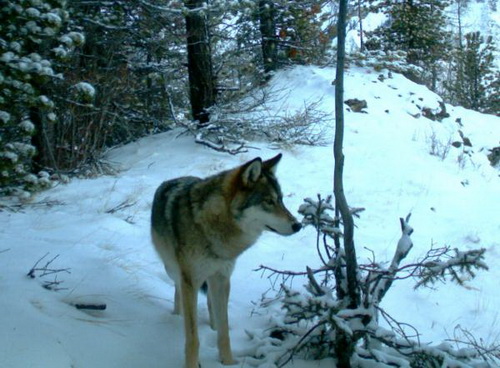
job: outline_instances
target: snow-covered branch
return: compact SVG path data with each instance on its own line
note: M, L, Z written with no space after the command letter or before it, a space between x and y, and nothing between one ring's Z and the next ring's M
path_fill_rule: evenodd
M397 275L399 265L403 259L407 256L413 246L413 243L411 239L411 234L413 233L413 229L409 224L409 220L412 214L408 214L406 219L400 218L401 228L402 234L398 242L397 247L389 268L385 273L379 273L376 277L378 278L376 283L371 289L369 293L373 300L372 302L377 306L390 288ZM368 278L369 282L374 276L369 274Z
M419 268L419 275L420 279L417 283L415 287L426 286L433 284L438 281L444 281L448 278L462 286L466 278L475 278L475 270L488 270L488 267L484 261L484 257L486 250L483 248L464 251L459 251L458 249L454 249L454 255L450 255L448 251L444 255L447 259L444 260L440 258L422 263Z
M417 287L451 279L462 285L465 276L471 278L475 276L475 271L489 269L484 262L485 249L461 251L447 247L431 248L421 260L407 264L401 264L413 248L412 236L414 229L409 225L410 215L400 219L401 235L396 245L392 259L387 268L375 261L375 254L371 264L359 266L357 270L360 284L361 305L354 309L347 293L341 292L346 289L345 266L346 261L342 247L328 244L341 234L338 219L329 215L334 209L329 196L325 199L318 195L317 201L307 197L299 210L303 217L303 224L313 226L316 230L316 247L323 266L316 268L306 267L306 271L282 271L262 265L259 270L269 274L274 286L281 280L282 303L285 314L275 329L283 339L294 342L286 345L287 352L278 359L278 366L282 366L296 355L318 359L330 356L337 356L339 346L353 346L352 358L360 362L376 362L377 367L443 366L450 367L479 367L482 361L490 360L497 362L499 349L496 345L485 347L466 334L464 338L452 340L458 344L457 349L446 343L434 346L422 344L418 330L408 323L398 321L380 306L381 301L396 280L417 278ZM284 285L298 275L308 282L303 293ZM385 320L390 329L382 328L379 324L379 316ZM320 283L316 277L320 275L324 276ZM363 345L356 343L363 340Z

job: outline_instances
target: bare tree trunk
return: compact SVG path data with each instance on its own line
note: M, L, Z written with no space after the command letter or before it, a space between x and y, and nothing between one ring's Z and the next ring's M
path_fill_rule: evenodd
M276 28L275 15L274 2L269 0L259 0L259 17L260 21L261 43L263 59L264 69L267 77L270 72L276 70L276 59L277 55L276 42Z
M363 25L362 14L362 0L358 0L358 14L359 22L360 42L360 51L363 52L365 48L364 45Z
M344 224L344 246L346 251L348 295L350 299L349 305L355 308L359 305L359 293L356 275L357 269L357 263L354 242L354 225L353 218L348 206L344 191L343 180L343 173L344 159L343 148L344 126L344 104L343 100L344 96L344 73L345 51L345 28L347 0L340 0L338 27L337 68L336 73L335 110L335 119L336 123L334 147L335 166L334 171L334 191L336 202L336 206L339 210Z
M463 42L462 23L462 7L463 5L462 0L458 0L457 3L457 7L458 27L458 31L459 47L461 51L463 48Z
M340 213L344 227L344 243L347 285L347 289L348 307L352 309L359 307L360 300L359 287L357 277L357 268L358 270L354 241L354 225L353 218L346 200L343 183L343 173L344 159L343 148L344 126L344 73L345 51L346 18L347 10L347 0L340 0L337 28L337 59L335 101L335 117L336 125L335 129L334 152L335 163L334 172L334 191L336 204L336 208ZM335 350L339 368L351 368L350 360L354 350L354 342L351 336L349 336L343 331L338 330L336 333L336 342Z
M189 10L186 16L187 46L188 58L188 68L190 91L190 97L193 119L198 121L201 124L208 122L210 117L208 109L215 104L215 85L213 73L209 32L208 31L208 23L205 11L201 9L204 3L204 0L186 0L185 5Z

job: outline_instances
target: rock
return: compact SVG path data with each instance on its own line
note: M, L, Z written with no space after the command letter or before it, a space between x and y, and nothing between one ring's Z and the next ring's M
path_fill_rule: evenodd
M492 166L497 166L500 162L500 146L498 146L494 148L489 150L490 152L487 156Z
M441 120L450 116L450 115L451 114L447 113L445 104L441 101L439 101L440 108L438 112L434 112L431 108L427 107L423 107L422 110L421 108L423 116L431 120L436 121L443 121Z
M353 112L363 112L365 111L361 111L365 108L367 108L367 104L366 100L353 99L349 99L345 101L345 105L346 104L350 107Z
M459 134L462 139L464 146L471 147L472 147L472 145L471 141L467 136L466 138L461 130L458 131Z

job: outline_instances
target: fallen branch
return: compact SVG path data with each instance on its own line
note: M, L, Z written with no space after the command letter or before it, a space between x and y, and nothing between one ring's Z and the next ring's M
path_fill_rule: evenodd
M222 141L224 140L219 138L220 143L216 143L207 138L201 133L196 135L195 140L196 143L204 145L216 151L220 152L224 152L228 153L232 155L236 155L236 154L248 152L246 144L243 142L237 142L236 148L230 148Z
M101 311L106 310L107 306L105 303L94 304L92 303L76 303L78 304L74 304L74 307L79 310L96 310Z
M67 288L58 287L65 281L61 281L57 280L57 276L56 275L53 281L44 281L42 287L48 290L53 291L67 290Z
M52 274L63 272L65 272L69 274L71 273L69 268L54 269L48 267L60 256L58 255L57 255L48 261L46 263L43 267L38 267L38 264L50 254L48 253L47 253L37 261L27 274L27 276L31 277L32 278L36 278L35 272L39 271L43 273L37 277L43 277Z

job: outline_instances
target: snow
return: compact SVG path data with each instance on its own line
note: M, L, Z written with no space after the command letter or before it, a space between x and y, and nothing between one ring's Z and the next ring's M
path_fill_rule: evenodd
M6 63L10 63L12 60L16 59L16 55L13 52L9 51L4 53L3 53L1 57L0 56L0 61L2 61Z
M42 19L46 20L47 22L53 26L59 27L62 23L62 20L60 16L54 13L47 13L42 16Z
M66 35L65 35L60 38L60 41L68 46L71 46L72 45L72 41L70 37Z
M5 152L0 152L0 157L3 159L9 160L13 163L19 162L18 161L19 157L16 153L9 151L3 151Z
M61 46L59 46L57 47L52 49L52 50L58 58L63 58L67 57L68 53L68 50L65 48Z
M19 125L19 127L23 130L28 133L33 133L35 130L35 125L29 120L23 120Z
M38 99L41 105L45 107L49 108L53 107L53 103L52 100L48 97L44 95L42 95L38 97Z
M33 8L29 8L25 10L25 13L30 17L34 18L38 18L40 15L40 11L37 9Z
M74 87L78 93L82 94L85 97L91 99L95 97L95 93L96 93L95 89L90 83L84 82L80 82L76 84L75 83Z
M18 212L0 211L0 311L0 366L13 368L36 367L114 367L127 368L183 367L183 318L171 314L173 307L173 287L152 247L149 232L149 216L154 191L163 180L185 175L206 176L240 164L257 156L268 158L276 154L274 146L261 142L250 142L253 150L234 157L193 143L193 138L176 130L145 138L109 152L107 159L123 170L118 175L86 180L77 179L39 194L32 204ZM486 157L487 150L497 145L500 137L500 118L446 105L451 116L439 122L421 117L422 107L439 108L439 96L397 74L361 68L349 68L345 80L346 99L357 98L367 100L366 113L346 112L345 156L345 190L350 206L367 208L356 221L355 239L360 262L366 262L375 253L377 262L391 262L401 234L399 218L411 213L413 247L405 261L411 262L424 255L431 244L448 245L465 250L484 246L490 271L478 273L477 278L466 282L467 288L450 285L414 291L412 279L395 282L380 305L397 320L410 323L421 332L421 341L438 343L452 336L457 325L470 329L477 338L489 342L498 341L500 330L498 282L500 271L495 265L500 258L498 209L500 205L499 170L491 167ZM314 230L310 226L290 238L267 233L239 259L233 277L229 307L232 343L240 367L273 367L263 353L278 356L271 343L263 344L269 324L284 313L276 301L260 306L261 299L269 301L274 297L269 278L254 270L261 265L282 269L304 271L306 266L315 267L320 263L316 255ZM332 146L322 146L289 146L281 149L284 155L277 172L288 208L296 214L304 198L332 194ZM287 98L268 103L268 109L294 111L321 97L318 107L332 113L334 103L334 69L302 66L276 73L270 87ZM204 298L200 296L199 313L202 366L206 368L222 367L218 361L216 334L208 326L208 313ZM444 159L429 154L429 137L447 142L450 137L456 138L458 128L473 142L468 152L452 147ZM26 273L46 254L40 265L57 256L49 267L70 271L40 277L40 271L33 280ZM296 359L290 367L331 367L333 361L305 362ZM73 305L83 303L107 304L104 311L79 310ZM57 291L43 288L47 282L53 282ZM298 279L291 285L298 289L303 282ZM381 81L378 77L382 72L386 78ZM333 138L329 126L328 141Z
M10 121L11 116L8 112L1 110L0 111L0 120L5 124Z

